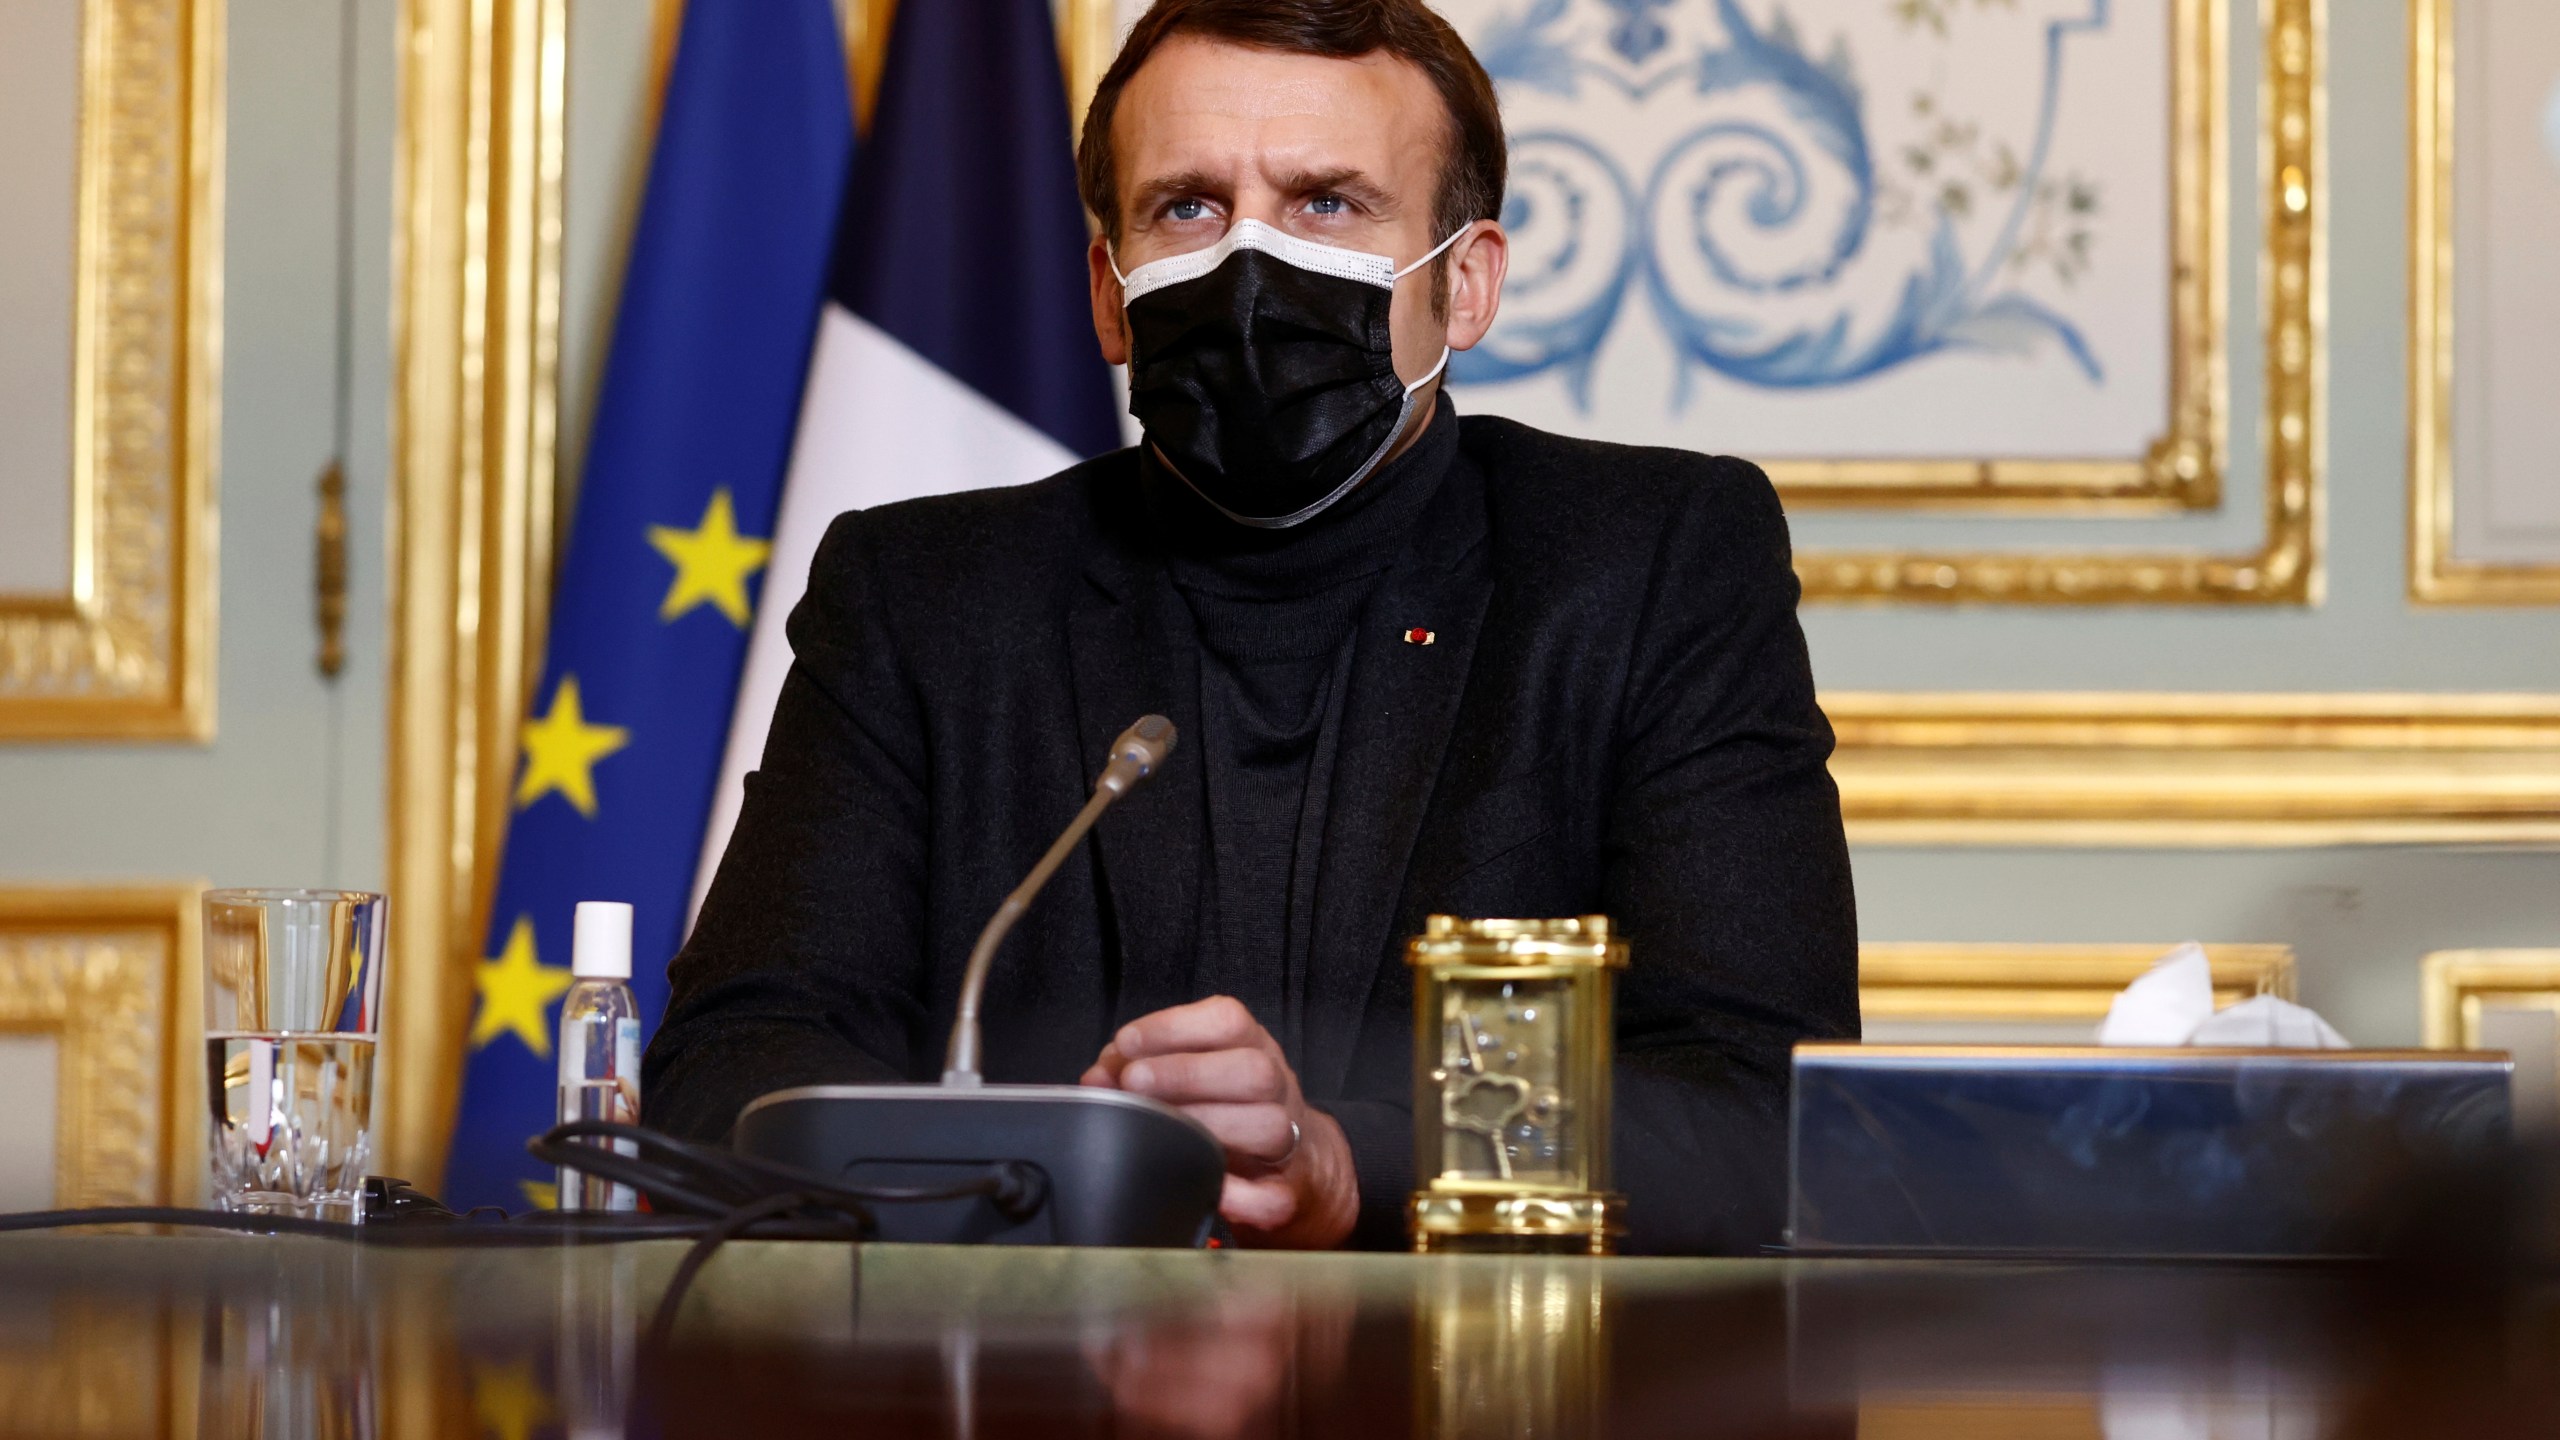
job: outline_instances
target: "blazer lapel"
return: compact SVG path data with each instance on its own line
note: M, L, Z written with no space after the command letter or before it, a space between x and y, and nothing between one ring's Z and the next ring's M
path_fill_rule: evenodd
M1456 718L1492 587L1483 538L1486 530L1482 481L1470 458L1460 455L1404 562L1382 580L1360 624L1324 826L1310 968L1305 1089L1320 1100L1340 1093L1379 973L1405 937L1391 933L1413 853Z
M1086 783L1099 771L1114 739L1143 714L1162 713L1177 726L1177 742L1163 769L1106 813L1093 832L1105 908L1117 939L1118 969L1105 966L1115 1027L1141 1014L1184 1000L1196 925L1196 885L1202 845L1202 775L1198 733L1196 673L1170 674L1163 657L1173 652L1159 632L1168 621L1160 576L1120 555L1109 555L1092 568L1093 591L1070 616L1068 641Z

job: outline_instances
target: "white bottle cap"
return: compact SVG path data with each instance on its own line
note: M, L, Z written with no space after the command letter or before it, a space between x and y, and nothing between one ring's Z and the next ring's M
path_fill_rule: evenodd
M628 980L631 974L633 907L625 902L587 901L576 904L572 969L574 978Z

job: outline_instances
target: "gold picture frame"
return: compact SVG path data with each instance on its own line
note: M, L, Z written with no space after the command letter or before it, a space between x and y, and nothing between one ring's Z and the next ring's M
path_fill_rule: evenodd
M2481 1010L2495 1001L2515 1008L2548 1010L2560 1018L2560 948L2544 949L2472 949L2443 951L2427 954L2422 963L2422 1007L2424 1043L2431 1048L2474 1050L2481 1048Z
M83 7L73 300L71 589L66 594L0 597L0 740L210 740L214 725L215 502L221 326L223 0L87 0Z
M2326 108L2325 97L2326 5L2320 0L2257 0L2264 58L2259 83L2258 187L2265 239L2259 257L2260 326L2264 337L2264 536L2254 550L2228 554L2094 550L2071 553L1806 550L1797 554L1796 567L1808 600L1923 603L2318 605L2325 593L2322 544L2327 364ZM2218 82L2226 72L2220 40L2229 25L2223 0L2213 0L2203 32L2213 51L2208 62L2181 56L2181 73L2197 62ZM2211 185L2227 190L2228 143L2213 151ZM2179 188L2200 183L2196 165L2180 170ZM2207 252L2218 262L2229 246L2217 236ZM2228 108L2217 92L2216 113Z
M55 1202L59 1207L191 1203L204 1163L201 964L198 884L0 888L0 1031L49 1035L58 1047L59 1096L55 1126Z
M2560 696L2527 694L1943 693L1835 692L1822 697L1840 743L1831 763L1852 840L1866 843L2172 846L2319 846L2343 844L2544 844L2560 842Z
M2539 605L2560 603L2560 563L2528 564L2465 561L2454 555L2454 478L2453 405L2455 377L2455 172L2456 108L2454 0L2409 0L2410 82L2409 272L2410 276L2408 554L2410 600L2428 605Z
M2550 1025L2547 1032L2560 1042L2560 948L2543 949L2471 949L2430 953L2422 962L2423 1039L2429 1048L2474 1051L2492 1047L2490 1012L2538 1014ZM2560 1123L2560 1048L2525 1047L2507 1052L2515 1065L2511 1088L2514 1121L2520 1133L2546 1139ZM2512 1045L2520 1037L2511 1031L2500 1037Z
M1859 983L1862 1014L1869 1020L2014 1023L2085 1022L2093 1028L2106 1016L2113 997L2173 948L2170 944L2044 944L1869 942L1860 945ZM2205 944L2218 1007L2261 995L2295 997L2296 963L2290 946L2271 944Z

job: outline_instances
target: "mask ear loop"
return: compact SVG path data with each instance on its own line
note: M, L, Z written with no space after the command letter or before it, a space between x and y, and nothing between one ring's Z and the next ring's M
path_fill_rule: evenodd
M1476 222L1469 221L1454 231L1431 250L1410 264L1395 272L1395 278L1399 279L1427 265L1472 231ZM1415 393L1443 373L1451 356L1450 348L1445 343L1439 360L1426 374L1405 387L1408 403ZM1401 434L1404 421L1408 417L1400 417L1397 434Z
M1422 256L1410 264L1394 272L1393 279L1398 280L1431 262L1472 231L1476 222L1469 221L1458 228Z

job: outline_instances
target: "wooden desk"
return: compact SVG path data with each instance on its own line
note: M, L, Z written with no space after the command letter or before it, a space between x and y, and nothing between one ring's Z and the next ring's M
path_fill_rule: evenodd
M2408 1288L2372 1271L1817 1261L1530 1260L944 1249L765 1243L732 1245L704 1273L667 1355L642 1355L638 1336L683 1247L670 1242L564 1249L398 1251L245 1237L0 1236L0 1435L538 1437L619 1434L939 1436L1224 1435L1574 1437L1673 1435L1920 1437L2471 1435L2560 1432L2560 1287Z

